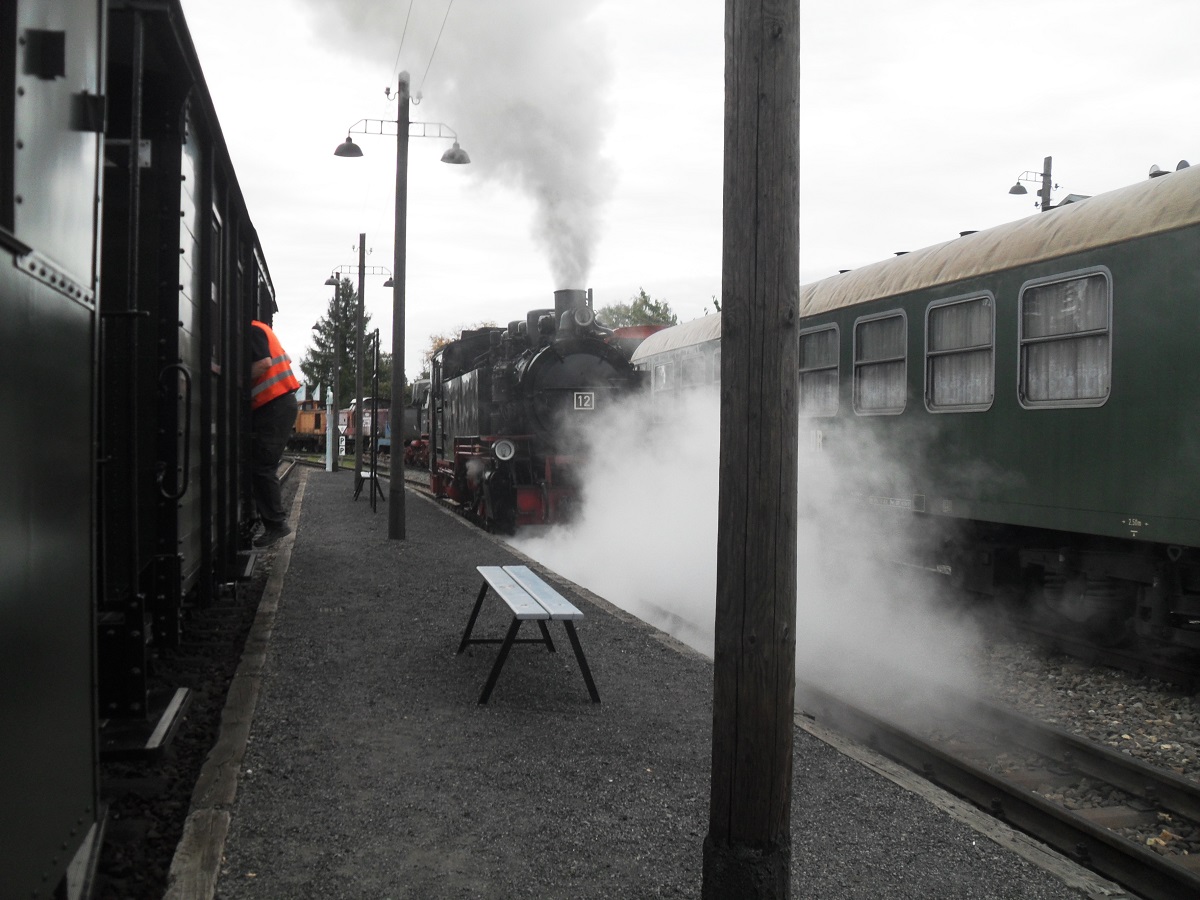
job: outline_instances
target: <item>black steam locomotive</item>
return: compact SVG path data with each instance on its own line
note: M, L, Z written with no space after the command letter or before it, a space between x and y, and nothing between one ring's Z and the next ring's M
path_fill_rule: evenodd
M556 290L554 308L536 309L504 328L486 328L463 332L460 339L444 346L433 358L431 385L430 473L432 490L461 504L489 529L509 531L520 525L552 523L566 518L577 490L574 480L585 446L580 427L601 413L621 395L636 389L640 378L630 363L630 342L619 332L597 323L588 290Z

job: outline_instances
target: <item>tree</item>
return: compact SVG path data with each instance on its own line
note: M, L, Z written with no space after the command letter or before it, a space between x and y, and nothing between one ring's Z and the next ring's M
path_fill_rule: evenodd
M638 294L630 299L630 303L619 303L606 306L597 311L597 318L606 325L612 328L641 325L678 325L678 316L671 311L669 304L664 300L656 300L650 297L642 287Z
M332 387L335 353L335 347L340 354L339 393L337 400L339 408L347 408L354 395L356 378L355 355L355 333L357 310L357 293L349 278L341 278L337 287L337 297L330 299L326 314L313 327L313 346L308 349L299 366L308 384ZM364 360L364 386L369 384L371 361ZM364 312L363 326L365 333L371 316Z

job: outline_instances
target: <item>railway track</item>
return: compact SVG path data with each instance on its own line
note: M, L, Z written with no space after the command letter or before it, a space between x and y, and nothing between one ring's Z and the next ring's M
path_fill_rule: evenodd
M1200 895L1200 785L999 706L970 698L948 703L937 715L912 731L815 686L797 684L797 709L821 724L847 734L1107 878L1150 900L1193 900Z
M1061 653L1091 665L1111 668L1173 684L1192 692L1200 690L1200 657L1194 652L1162 653L1141 652L1123 647L1106 647L1066 633L1025 623L1014 623L1010 618L1006 618L1007 627L1019 629L1023 638L1049 652Z

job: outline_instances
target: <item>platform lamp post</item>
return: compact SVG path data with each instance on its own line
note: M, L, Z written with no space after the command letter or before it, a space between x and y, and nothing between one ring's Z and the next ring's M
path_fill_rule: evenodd
M396 121L364 119L350 126L346 140L334 151L337 156L355 158L363 156L362 150L351 139L350 134L356 133L385 135L394 126L397 140L396 163L394 258L393 273L392 369L390 419L393 424L393 442L397 441L397 423L402 423L405 385L404 366L407 174L409 140L410 136L448 138L455 140L452 149L446 151L441 158L444 163L465 164L470 162L469 156L460 147L455 132L442 123L411 123L409 111L409 74L401 71L395 96L398 105ZM404 477L396 478L394 472L389 481L388 539L399 540L405 539ZM410 134L410 126L418 129L415 134Z
M364 326L365 312L365 275L387 274L388 278L383 287L393 287L392 272L385 266L366 266L365 261L365 234L359 234L359 263L338 266L331 277L331 282L336 283L345 272L358 272L358 291L356 305L355 342L356 375L354 428L355 440L355 476L354 495L356 499L362 487L363 458L362 439L364 346L365 336Z
M332 274L324 283L333 287L334 341L334 358L332 382L333 401L327 424L327 431L332 428L332 443L327 442L327 452L330 458L327 464L327 470L331 472L340 469L340 433L338 429L340 378L340 342L341 330L338 299L339 279Z
M1028 192L1021 182L1025 181L1033 183L1040 183L1041 187L1038 192L1040 198L1039 205L1042 212L1049 212L1053 207L1050 201L1051 189L1059 187L1052 184L1052 157L1048 156L1044 160L1043 171L1039 173L1027 170L1020 175L1013 187L1009 188L1009 193L1015 195L1024 195Z

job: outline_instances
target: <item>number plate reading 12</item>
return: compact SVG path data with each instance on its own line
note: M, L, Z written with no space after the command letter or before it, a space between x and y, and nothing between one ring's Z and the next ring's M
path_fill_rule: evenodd
M589 411L595 409L595 396L594 392L574 392L574 410L585 410Z

